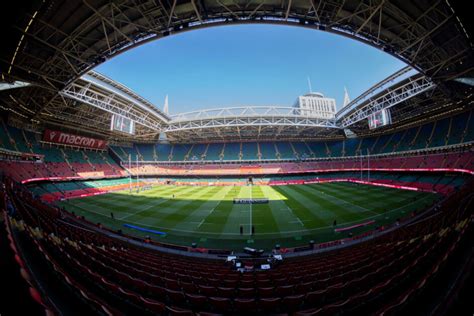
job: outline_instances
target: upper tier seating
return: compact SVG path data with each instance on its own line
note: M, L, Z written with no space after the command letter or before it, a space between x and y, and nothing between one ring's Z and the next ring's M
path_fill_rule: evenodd
M259 144L261 156L261 160L270 160L277 159L276 153L275 146L274 142L260 142Z
M0 146L8 150L12 150L14 151L18 150L16 147L15 141L12 137L9 132L9 128L6 125L2 119L1 123L2 125L0 129Z
M189 153L188 159L186 160L193 161L199 161L203 159L203 157L205 157L208 146L207 144L197 144L193 145Z
M466 113L462 113L452 117L451 124L451 128L448 141L448 145L459 144L457 143L462 143L467 131L471 128L469 128L471 119L472 111L467 114ZM469 139L472 140L472 138Z
M226 143L222 146L224 146L223 155L223 160L240 160L241 154L241 143L234 143L230 142L232 143Z
M112 146L113 158L106 152L100 152L57 147L39 142L41 135L7 126L2 120L0 143L6 149L36 153L44 155L44 164L20 162L0 162L3 170L17 180L50 177L119 177L127 174L113 159L120 159L126 166L130 157L132 161L160 161L164 162L185 161L244 161L254 162L264 160L294 160L312 158L325 158L354 157L361 155L390 154L410 150L441 147L447 145L473 142L474 136L472 110L455 116L442 119L385 135L337 141L303 142L238 142L211 144L135 144L131 147L119 146ZM432 155L416 155L411 157L393 158L372 157L371 168L395 168L399 169L414 168L455 168L472 170L471 153L459 153ZM304 163L282 164L265 163L262 168L253 170L264 173L305 172L309 170L341 169L345 170L349 169L360 168L357 157L352 160L339 160ZM179 175L185 173L216 175L247 173L238 165L230 166L219 166L215 165L197 166L192 170L187 167L169 167L145 165L139 167L141 174L160 175ZM136 174L136 167L132 165L132 171ZM361 165L366 168L365 158Z
M445 146L449 139L450 131L451 118L445 118L447 119L438 120L436 123L435 131L432 136L431 138L430 147L436 147Z
M474 140L474 119L471 120L472 110L455 116L398 131L390 134L360 138L332 141L295 142L277 141L249 142L233 142L222 144L178 144L174 145L164 144L138 144L131 148L125 147L111 147L123 162L128 160L128 154L132 153L132 161L140 152L139 159L143 161L168 161L172 149L172 161L189 161L204 160L210 161L231 160L240 161L301 159L314 158L341 157L352 157L362 155L388 154L412 150L417 150L471 142ZM158 159L154 159L153 147L158 155ZM196 146L196 151L191 148Z
M297 157L295 158L300 159L314 158L314 154L305 142L293 142L292 144L294 149L297 156Z
M156 159L154 148L153 146L145 145L141 144L143 145L136 145L137 151L140 155L141 159L139 160L148 161L155 161ZM136 160L136 156L132 156L132 160ZM128 156L127 159L128 161Z
M256 142L252 142L248 143L244 142L243 144L242 142L242 159L240 160L258 160L258 145Z
M344 142L345 144L344 151L345 155L343 155L349 157L353 156L356 156L360 154L359 152L359 148L361 141L360 139L349 139ZM367 153L363 153L364 155Z
M205 160L217 161L222 160L221 155L222 151L223 153L223 148L224 144L216 143L218 144L209 144L208 147L205 158Z
M191 148L192 145L186 144L176 144L172 146L172 161L185 161L188 153Z
M7 149L29 153L34 153L44 155L43 162L11 161L0 161L0 167L2 171L19 181L27 179L38 178L61 177L114 177L126 175L125 171L105 152L89 150L83 150L60 147L48 144L43 144L39 142L40 136L31 132L17 129L6 125L2 122L2 145L5 145L3 139L12 139Z

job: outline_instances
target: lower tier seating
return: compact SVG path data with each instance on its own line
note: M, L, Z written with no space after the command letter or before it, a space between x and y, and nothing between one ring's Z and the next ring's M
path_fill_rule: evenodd
M331 171L357 170L370 168L372 170L385 170L434 169L463 169L467 171L474 171L474 153L470 151L465 152L452 152L436 154L423 154L412 156L399 156L379 158L374 157L369 160L351 159L340 159L308 162L274 163L259 163L251 164L247 163L237 164L214 164L174 165L152 164L143 164L138 167L132 166L129 170L135 175L167 175L171 176L176 175L205 175L214 176L227 175L260 174L264 175L273 174L286 174L306 172Z
M359 244L341 249L302 257L289 258L269 271L257 271L242 273L235 271L223 260L188 257L166 253L131 245L104 233L69 215L35 200L25 188L7 181L2 195L10 215L7 219L15 229L15 234L27 241L62 278L63 282L72 285L69 289L103 314L147 314L190 315L211 313L218 314L267 314L272 313L304 315L363 314L389 314L404 311L416 297L430 290L429 286L449 270L456 253L472 241L473 227L474 192L471 183L441 202L434 213L423 215L410 224ZM47 292L42 292L46 302L54 300Z

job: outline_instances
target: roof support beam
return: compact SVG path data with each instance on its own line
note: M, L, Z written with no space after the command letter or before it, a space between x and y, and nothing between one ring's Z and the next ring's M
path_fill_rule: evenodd
M338 124L339 128L345 128L369 117L370 115L375 113L384 109L388 109L421 93L434 88L435 84L425 77L420 75L419 77L409 81L401 86L395 88L391 88L387 90L382 94L376 97L375 99L365 102L355 109L339 119Z
M292 3L292 0L289 0L287 8L285 15L285 20L288 20L289 15Z
M414 46L419 43L423 41L445 24L451 17L452 16L449 16L440 23L439 23L427 33L425 34L421 37L419 37L413 42L409 45L403 48L403 50L401 50L400 54L402 54L409 50Z
M101 20L101 23L103 31L109 52L110 53L112 52L111 47L107 32L105 25L104 20Z
M173 2L170 13L169 12L169 17L167 25L167 28L169 28L171 24L173 15L174 15L174 11L177 3L177 0L173 0Z
M260 8L262 6L266 3L265 2L264 0L249 14L248 18L251 18Z
M70 57L82 63L86 63L86 61L79 57L65 50L51 44L35 35L28 33L24 33L22 30L18 29L20 31L26 36L33 39L39 43L40 43L52 49L57 52Z
M382 0L380 3L373 11L360 27L356 30L355 34L357 34L365 27L367 23L371 21L371 20L377 12L381 11L382 9L383 3L384 5L385 0Z
M199 21L202 23L202 18L200 13L196 5L195 0L191 0L192 5Z
M60 92L61 96L87 104L113 114L128 118L141 125L151 129L157 132L160 132L162 123L160 118L149 116L147 111L138 106L134 106L130 101L123 99L116 98L113 92L105 90L98 90L98 87L88 82L84 83L78 82L70 85Z
M230 9L224 4L221 1L217 0L216 0L219 5L221 6L227 11L231 14L238 20L241 18L234 12Z
M131 43L135 42L128 36L124 33L123 33L121 29L118 28L115 24L105 17L92 6L85 0L83 0L83 3L91 9L101 20L105 22L113 28L114 30L128 41Z

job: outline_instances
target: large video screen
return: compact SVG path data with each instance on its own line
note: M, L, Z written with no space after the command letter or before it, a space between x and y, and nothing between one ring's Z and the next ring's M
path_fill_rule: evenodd
M112 117L111 126L111 130L131 134L135 134L135 130L134 121L131 120L127 118L117 115L113 115Z
M369 129L375 129L379 127L388 125L392 123L391 121L391 117L390 113L388 109L385 109L370 115L368 118Z

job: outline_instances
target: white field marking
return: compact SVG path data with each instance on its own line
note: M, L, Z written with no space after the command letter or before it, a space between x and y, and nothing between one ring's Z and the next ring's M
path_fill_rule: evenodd
M198 227L200 227L203 223L203 221L216 209L214 208L212 209L211 209L209 214L204 218L203 218L201 222L197 222L193 221L187 222L190 223L195 224L199 224Z
M290 223L300 223L301 226L304 226L303 222L297 217L296 216L297 220L295 221L290 221Z
M211 224L213 223L204 223L204 222L214 211L217 206L221 204L223 200L219 200L215 205L210 211L204 218L202 218L201 222L188 222L191 223L197 224L199 225L195 228L200 228L201 225ZM220 195L222 195L222 189L212 195L212 197ZM198 208L193 211L194 212L201 210ZM223 193L224 197L228 192L228 191Z
M68 204L71 205L84 211L89 212L89 210L83 206L91 207L95 207L93 208L104 210L105 213L107 213L113 212L113 211L107 208L103 207L102 206L93 204L93 206L90 205L90 204L83 202L80 201L80 200L76 200L78 201L73 203L75 204ZM120 213L131 214L133 214L132 213L121 211L120 212ZM99 212L95 212L93 213L102 214Z
M124 191L119 191L115 191L112 193L119 193L118 199L121 203L121 205L126 205L129 203L124 203L124 201L128 201L128 199L131 195L134 196L139 196L152 197L156 196L157 193L162 193L171 192L176 188L168 188L165 190L150 190L145 192L141 192L138 194L135 192L130 193L126 192L124 192L129 190L128 189ZM104 194L103 196L107 195L108 194Z
M287 205L287 209L297 220L298 221L293 221L289 223L295 223L299 222L301 226L304 226L303 221L301 221L301 219L295 214L294 214L293 210L289 207ZM307 221L309 220L304 220Z
M123 220L133 216L137 214L148 210L152 208L160 205L164 203L169 201L171 199L163 199L161 202L157 203L155 203L151 202L150 205L142 209L137 210L136 212L130 213L127 215L123 216L117 219L122 220Z
M167 199L162 197L160 197L164 199L161 202L157 203L151 202L148 204L145 205L151 205L144 208L139 208L136 212L130 213L128 213L128 215L123 216L117 219L122 220L123 220L133 216L140 213L148 210L156 206L158 206L173 199L174 198L169 198ZM175 197L177 196L176 194Z
M160 197L163 201L157 204L155 202L151 202L143 205L151 205L150 207L146 207L142 209L143 208L138 207L138 211L131 213L126 213L129 214L134 215L142 211L145 211L151 208L151 207L159 205L170 200L171 199L167 198L164 197L169 195L167 194L166 195L160 196L158 196L159 199ZM142 196L148 196L152 194L150 193L158 193L162 190L158 191L150 191L146 192L151 194L146 194L146 193L139 195ZM172 191L176 188L170 188L170 192L174 192ZM127 218L127 216L120 218L121 219ZM166 191L164 192L161 193L167 193ZM154 194L153 197L155 197Z
M380 215L380 213L378 213L364 207L354 204L350 202L337 197L331 194L325 192L319 191L321 193L325 195L328 195L335 199L340 201L344 203L342 204L348 204L355 207L371 213L374 214Z
M92 213L96 213L94 214L100 215L105 217L110 218L110 215L103 214L103 213L87 209L85 209L79 206L75 205L74 205L75 207L80 209L84 211L85 212ZM121 221L118 217L117 220Z
M153 225L149 225L138 222L117 220L125 223L136 224L134 225L145 227L157 229L161 229L165 230L169 233L175 232L179 232L192 234L211 235L219 235L240 236L240 233L226 233L206 232L177 229L170 229L169 227L165 227ZM275 232L259 233L259 235L272 235L294 233L299 233L315 231L331 228L333 228L333 225L326 226L309 229L300 230L284 231ZM408 204L384 213L369 217L367 217L361 220L352 221L348 222L340 223L340 225L347 225L359 222L364 222L380 215L383 215L391 213L397 210L423 200L429 197L429 195L419 200ZM97 214L105 217L110 218L110 216L98 212L92 211L87 210L86 212L96 213ZM239 225L248 225L248 223L244 224ZM264 225L262 224L254 224L257 225Z
M242 223L238 225L246 226L250 226L252 224L248 223ZM261 226L265 224L262 223L258 223L260 224L253 224L253 226ZM234 235L233 233L229 233L232 235ZM226 233L220 233L223 234L228 234ZM241 234L234 234L236 235L240 235Z

